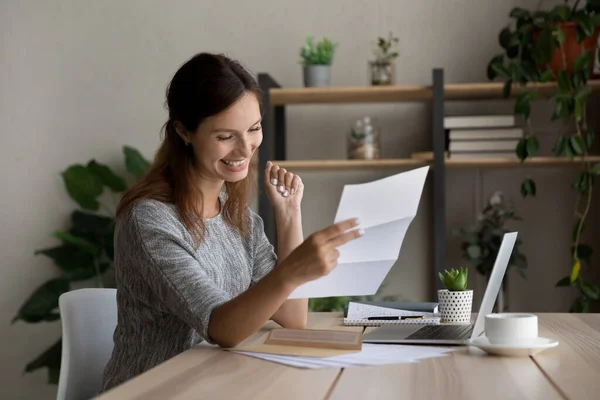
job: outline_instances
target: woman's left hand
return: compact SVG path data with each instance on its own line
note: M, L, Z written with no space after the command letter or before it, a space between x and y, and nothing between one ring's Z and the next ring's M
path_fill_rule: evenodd
M290 213L299 212L301 208L301 202L303 195L304 186L301 178L297 175L287 171L285 168L281 168L269 161L266 166L265 171L265 189L268 197L275 211L286 214Z

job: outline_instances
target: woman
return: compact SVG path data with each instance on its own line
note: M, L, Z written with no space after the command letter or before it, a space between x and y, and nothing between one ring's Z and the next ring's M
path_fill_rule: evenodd
M253 77L236 62L223 56L203 53L195 56L183 65L173 77L166 94L169 118L165 125L165 137L147 174L122 197L118 207L115 234L115 266L117 285L118 323L114 335L114 350L104 372L103 391L123 382L203 341L225 347L233 347L256 331L270 319L284 327L301 328L306 325L307 299L287 299L293 290L301 284L325 275L336 265L339 254L336 247L360 235L356 220L343 221L317 232L303 241L301 214L301 202L304 187L300 177L268 163L265 170L265 190L275 212L278 240L277 255L265 235L262 219L246 205L255 177L254 155L262 141L260 102L260 91Z

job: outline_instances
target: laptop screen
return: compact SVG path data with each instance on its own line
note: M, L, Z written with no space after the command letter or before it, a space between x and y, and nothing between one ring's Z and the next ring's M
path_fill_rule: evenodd
M491 313L496 300L506 271L517 237L517 232L512 232L504 234L502 241L483 299L477 315L476 321L472 333L471 338L477 338L483 334L484 328L485 316Z

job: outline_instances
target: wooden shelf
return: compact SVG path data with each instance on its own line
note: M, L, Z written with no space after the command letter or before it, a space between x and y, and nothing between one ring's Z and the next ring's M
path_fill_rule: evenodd
M325 88L270 88L270 102L272 106L296 104L375 103L406 102L417 102L432 99L432 86L396 86L333 86ZM500 82L491 82L487 83L462 83L445 85L445 99L452 100L499 99L503 99L503 90L504 84ZM553 82L527 86L539 89L541 95L546 97L551 95L556 91L557 85ZM515 97L524 90L521 86L513 85L511 92L511 98ZM600 80L591 80L589 83L592 91L600 91Z
M401 159L355 160L296 160L274 161L272 162L278 166L290 170L296 169L313 170L325 170L371 168L375 169L380 168L406 167L411 168L433 164L432 159L421 156L411 158ZM578 160L571 161L565 157L539 157L529 158L522 162L517 159L488 157L490 158L454 159L446 159L446 168L469 168L483 167L487 168L504 167L550 167L554 166L577 167L581 165ZM600 162L600 156L591 156L587 158L592 163Z
M431 163L425 160L413 159L389 159L367 160L349 160L342 159L338 160L296 160L274 161L272 162L282 168L291 169L327 170L334 169L376 168L407 167L414 167L427 165Z
M431 88L426 86L373 86L339 87L334 86L325 88L289 88L291 89L278 88L270 89L270 99L271 105L302 104L337 103L359 103L423 101L432 98Z

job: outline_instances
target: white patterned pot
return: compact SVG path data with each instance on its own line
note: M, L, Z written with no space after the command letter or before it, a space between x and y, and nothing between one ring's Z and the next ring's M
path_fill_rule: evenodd
M471 318L473 294L473 290L457 291L450 291L446 289L438 290L438 296L439 310L442 323L470 323Z

